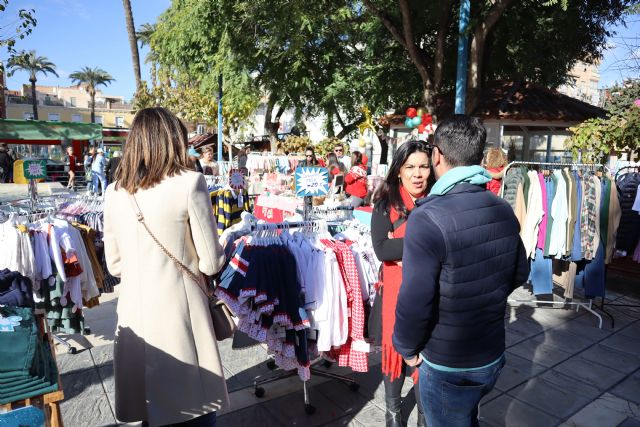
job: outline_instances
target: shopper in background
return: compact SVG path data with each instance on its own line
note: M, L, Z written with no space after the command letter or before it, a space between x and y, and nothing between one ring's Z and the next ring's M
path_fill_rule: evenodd
M118 322L114 350L115 408L117 420L124 422L145 421L148 425L215 426L216 411L226 408L229 402L222 366L210 313L205 281L201 274L214 275L222 268L225 258L219 242L207 185L202 174L191 171L187 154L187 130L177 117L164 108L147 108L138 112L133 121L116 182L108 187L104 211L104 237L107 265L111 274L122 279L118 304ZM175 260L181 262L191 273L183 272ZM192 274L200 279L198 283L191 279ZM174 259L163 251L161 244Z
M187 155L191 165L190 169L197 171L195 172L203 173L203 169L199 159L202 156L192 147L190 147L187 151Z
M68 146L66 150L67 154L68 172L68 180L67 189L75 190L75 185L76 167L77 159L74 153L74 150L72 146Z
M320 166L318 159L316 157L314 148L312 146L308 146L305 151L305 160L299 163L298 167L305 167Z
M12 175L12 170L14 161L12 157L9 152L8 147L6 143L0 143L0 183L9 183Z
M499 148L492 147L488 150L484 160L483 164L493 179L487 184L487 189L497 195L499 194L504 174L504 170L507 164L507 157L503 150Z
M122 152L120 151L114 151L111 159L108 160L105 170L106 175L109 183L115 182L117 169L120 164L121 160Z
M345 178L346 187L345 191L350 197L348 201L351 206L358 207L362 205L367 194L367 173L366 166L363 165L362 160L362 153L358 151L353 151L351 158L351 162L352 166Z
M248 157L248 150L244 147L239 150L237 157L238 159L238 168L241 169L246 169L246 165Z
M334 147L333 152L337 157L340 162L348 169L350 169L351 165L351 158L345 151L344 145L341 143L337 143Z
M423 197L428 189L430 170L429 148L424 141L408 141L401 145L395 154L387 176L375 195L371 226L371 233L373 248L378 259L384 263L382 269L382 285L376 298L382 298L381 328L377 328L381 333L381 338L376 340L382 344L382 369L384 381L386 410L385 418L387 427L402 427L401 407L402 403L401 393L407 372L411 374L417 379L417 371L407 367L402 358L393 348L392 337L395 320L396 304L402 281L402 267L403 245L407 218L415 205L415 201ZM418 426L426 426L419 392L419 387L415 383L414 390L418 407Z
M95 147L90 147L88 151L84 156L84 161L83 163L85 171L85 181L87 184L87 189L89 193L93 192L92 164L95 157L96 151Z
M98 194L98 188L100 188L100 195L103 196L106 189L107 181L105 169L107 162L102 148L98 148L92 163L91 164L92 186L92 190L94 194Z
M518 221L507 202L486 191L485 185L491 178L480 165L486 138L486 130L479 119L460 114L440 123L435 133L431 162L437 180L427 197L418 201L408 220L403 249L402 284L397 302L393 344L409 366L420 366L419 387L428 427L457 426L479 426L478 405L481 399L492 390L505 363L505 335L504 316L508 295L528 279L529 269Z
M329 153L327 156L327 167L329 174L329 180L331 184L335 176L339 174L346 174L347 170L345 166L339 161L334 153Z
M218 164L213 160L214 156L213 148L210 146L207 147L202 150L202 157L199 161L203 170L202 174L208 175L219 176L219 171Z

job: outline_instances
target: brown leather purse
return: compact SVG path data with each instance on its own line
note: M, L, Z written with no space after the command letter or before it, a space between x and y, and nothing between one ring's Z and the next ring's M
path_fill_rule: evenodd
M206 278L203 274L204 283L185 265L172 254L168 250L156 237L151 231L147 225L137 202L135 196L131 195L138 222L142 224L146 231L162 251L175 263L178 268L195 282L208 299L209 305L209 309L216 337L218 341L233 337L237 327L230 309L223 301L218 299L213 293L206 288Z

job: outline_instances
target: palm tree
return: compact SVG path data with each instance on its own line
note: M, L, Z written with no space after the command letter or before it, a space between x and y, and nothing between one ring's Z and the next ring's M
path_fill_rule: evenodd
M82 85L89 94L91 99L90 105L91 111L91 122L95 123L95 95L97 86L101 85L106 86L115 80L109 73L99 68L84 67L79 71L75 71L69 76L73 83L74 84Z
M130 0L123 0L123 4L125 15L126 24L130 47L131 51L134 74L136 81L136 91L140 90L142 85L139 54L134 23Z
M144 23L146 24L141 25L136 32L136 36L139 43L141 48L147 45L151 47L151 38L157 27L156 24ZM152 48L144 61L151 64L151 76L152 86L154 89L157 85L157 55Z
M29 80L31 83L33 114L34 121L38 119L36 85L37 79L37 74L41 73L45 75L49 73L53 74L58 77L55 64L48 60L48 58L43 56L37 56L34 50L27 51L22 51L10 58L7 64L10 71L9 76L13 75L14 71L20 70L28 72L30 76Z

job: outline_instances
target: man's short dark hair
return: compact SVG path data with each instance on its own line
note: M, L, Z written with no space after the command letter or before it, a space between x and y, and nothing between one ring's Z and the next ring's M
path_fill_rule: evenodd
M486 141L486 130L481 120L475 117L471 117L466 115L456 115L439 123L434 136L434 145L437 146L449 165L453 167L475 165L479 165L483 158L483 153Z

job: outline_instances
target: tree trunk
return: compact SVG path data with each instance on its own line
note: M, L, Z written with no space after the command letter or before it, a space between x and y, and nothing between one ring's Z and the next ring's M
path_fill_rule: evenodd
M123 0L123 8L124 8L126 24L130 47L134 72L134 76L136 80L136 91L139 91L142 85L139 54L137 40L130 0Z
M381 148L380 160L379 163L382 164L388 164L388 159L389 145L387 135L385 131L381 128L376 132Z
M157 86L157 65L155 61L152 61L151 64L151 79L152 87L154 90Z
M36 86L36 80L32 78L31 83L32 100L33 114L33 119L35 120L39 120L38 114L38 110L37 106L38 104Z
M477 106L482 88L483 70L483 63L486 40L489 34L493 29L512 0L496 0L488 11L483 21L480 21L474 31L469 52L469 61L467 73L467 95L465 111L470 114Z
M0 118L5 119L6 119L6 105L5 101L4 70L4 64L0 63Z
M91 91L90 94L90 102L91 114L90 119L91 117L91 123L95 123L95 91Z
M275 119L272 117L275 106L275 95L270 95L267 105L267 109L265 114L265 118L264 133L269 136L270 144L270 148L271 152L277 152L278 139L277 134L279 127L280 123L280 119L284 112L285 108L284 106L280 106L277 111Z
M433 89L437 94L441 88L444 70L444 52L447 33L449 26L452 13L453 0L441 0L439 13L438 30L436 42L436 48L434 56L434 82Z
M347 136L352 132L357 129L358 125L359 125L364 122L366 118L365 118L364 114L355 121L351 123L344 126L337 135L336 137L341 140L342 139Z

